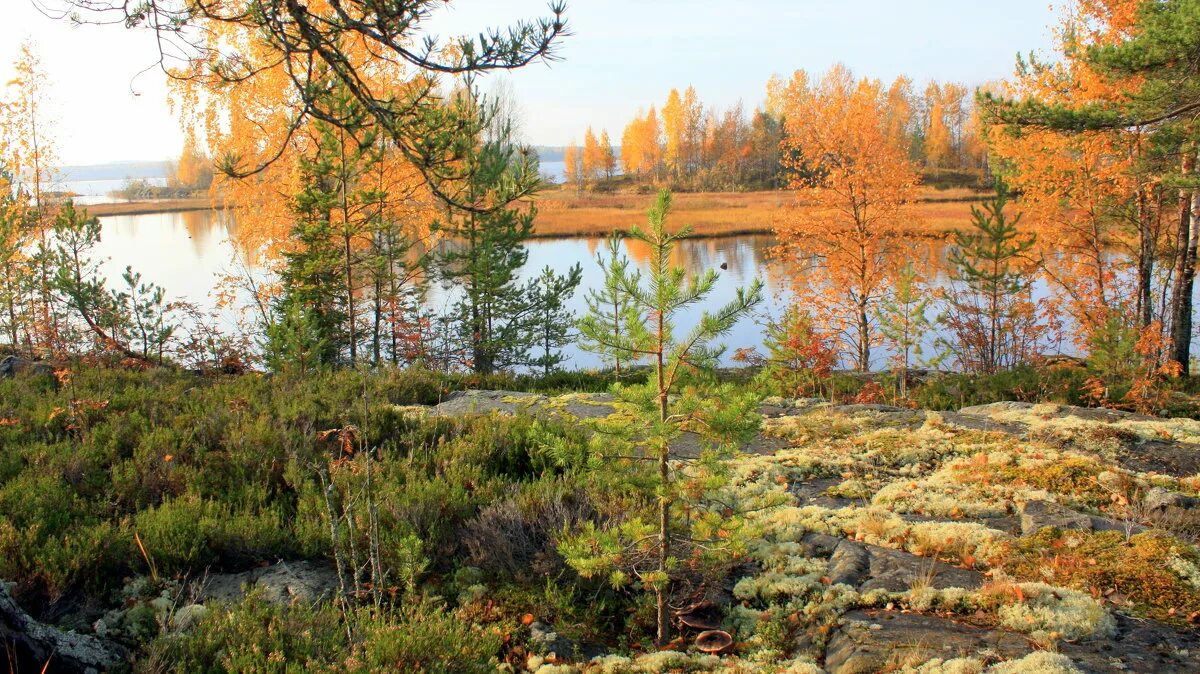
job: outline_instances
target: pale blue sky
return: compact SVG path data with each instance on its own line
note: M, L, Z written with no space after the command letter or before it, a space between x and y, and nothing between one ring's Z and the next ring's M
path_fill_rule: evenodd
M890 80L903 72L921 83L931 78L977 84L1011 75L1016 53L1048 48L1056 11L1047 0L982 1L978 0L726 0L569 0L568 17L575 34L562 43L563 62L532 66L507 76L524 112L526 140L556 146L581 137L586 124L608 129L616 141L626 120L640 107L661 102L669 88L694 85L702 101L723 107L741 99L750 110L762 101L766 79L773 73L787 74L798 68L821 72L840 60L860 75ZM130 93L130 78L150 61L153 45L147 38L113 26L75 28L43 18L27 0L4 0L6 20L0 24L0 82L8 80L19 40L31 36L38 44L54 83L60 151L65 164L163 158L177 154L181 134L168 108L160 74L144 75L132 84L140 96ZM455 0L431 25L442 36L474 32L483 27L503 24L515 16L536 16L545 12L545 0Z

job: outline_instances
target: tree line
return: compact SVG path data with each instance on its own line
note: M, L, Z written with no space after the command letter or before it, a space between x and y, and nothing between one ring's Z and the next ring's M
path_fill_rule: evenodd
M787 187L789 163L781 150L789 130L785 100L788 83L777 75L767 82L765 103L749 112L740 101L727 109L704 105L693 86L671 90L663 104L639 110L623 129L619 150L614 152L605 129L598 139L591 126L585 131L582 147L573 142L565 148L565 181L578 191L605 187L603 180L614 177L619 155L620 173L637 181L657 183L684 190L737 190ZM884 113L904 138L908 159L917 163L924 174L946 180L944 174L963 174L957 179L978 182L978 176L987 170L986 152L971 88L961 83L931 81L920 91L909 77L900 76L884 89Z

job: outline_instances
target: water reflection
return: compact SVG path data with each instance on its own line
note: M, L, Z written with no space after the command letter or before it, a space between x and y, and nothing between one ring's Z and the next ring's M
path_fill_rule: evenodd
M171 299L186 299L208 309L215 305L213 291L220 279L234 271L232 237L236 232L236 223L225 213L205 211L178 213L104 217L100 256L109 258L104 268L117 285L126 266L131 264L144 278L165 287ZM805 273L805 269L784 270L770 261L774 239L768 234L688 239L675 250L672 262L694 273L710 269L718 271L717 285L705 308L715 308L733 299L736 289L760 277L768 286L767 300L755 316L741 320L725 341L730 355L736 348L760 346L764 316L778 317L790 300L791 274ZM578 313L585 311L585 292L602 284L602 273L595 261L596 254L605 250L603 238L577 238L573 239L537 239L529 242L529 261L523 272L524 278L535 278L546 265L561 274L577 263L583 268L582 286L571 301L571 308ZM947 245L934 239L905 242L900 249L901 262L911 260L930 284L946 284ZM649 263L649 250L643 243L625 239L624 252L644 270ZM569 351L573 368L599 365L599 359L572 346ZM436 312L446 310L452 298L436 287L428 296L429 307ZM1035 297L1047 297L1053 291L1041 280L1034 287ZM681 332L690 329L699 316L681 318L677 327ZM880 348L874 352L874 367L885 366L887 354ZM932 347L936 335L929 335L927 346Z

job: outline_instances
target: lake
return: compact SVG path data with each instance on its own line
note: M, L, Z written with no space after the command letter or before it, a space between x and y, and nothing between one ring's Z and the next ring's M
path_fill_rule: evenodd
M216 305L211 293L220 278L234 271L231 236L237 226L227 213L207 211L102 217L103 233L97 256L108 259L104 265L112 284L121 284L120 275L129 264L145 278L164 287L170 300L188 300L206 308ZM775 241L769 234L687 239L677 250L675 263L692 272L715 268L719 273L716 289L704 308L714 309L733 298L736 288L749 284L756 276L767 282L767 299L752 316L742 319L722 342L727 346L726 363L736 348L761 346L765 318L779 316L789 301L788 283L776 266L769 264L769 251ZM566 239L535 239L529 242L529 261L523 273L524 278L536 277L546 265L561 273L577 263L583 268L583 281L569 305L579 315L586 309L585 293L603 283L603 276L595 258L606 242L598 238L570 238ZM929 262L935 268L944 269L945 245L935 242L912 242L908 257ZM571 344L566 348L571 369L599 366L601 360ZM643 269L649 256L637 243L627 241L625 253ZM447 293L435 289L428 299L429 308L440 312L450 303ZM233 309L222 312L222 329L237 330ZM887 367L887 353L880 348L873 351L873 367ZM694 326L698 314L677 321L680 333ZM1051 290L1041 281L1033 289L1037 297L1045 297ZM926 353L931 353L936 334L928 335ZM944 270L933 282L946 282ZM1068 345L1061 350L1071 353Z
M170 300L187 300L208 308L216 304L210 292L222 277L235 271L230 236L237 226L226 213L209 211L101 217L103 230L96 256L107 259L104 268L112 284L122 284L121 275L128 264L146 279L164 287ZM679 246L677 263L690 270L717 269L720 273L710 308L731 300L738 286L746 285L758 275L767 280L767 251L774 241L769 235L692 239ZM604 282L595 258L606 242L597 238L566 239L535 239L529 242L529 260L522 274L526 278L536 277L546 265L562 274L578 262L584 271L581 287L571 299L570 306L578 314L586 310L585 291ZM731 356L733 349L760 345L762 330L754 318L743 319L725 341ZM600 366L599 358L572 345L567 348L572 368ZM759 315L777 315L784 304L781 287L772 287ZM428 303L434 311L444 310L450 301L446 292L431 291ZM631 259L643 265L647 255L635 246L626 249ZM223 312L223 329L237 329L233 312ZM696 316L679 320L680 331L694 326ZM729 269L723 271L718 268L724 262Z

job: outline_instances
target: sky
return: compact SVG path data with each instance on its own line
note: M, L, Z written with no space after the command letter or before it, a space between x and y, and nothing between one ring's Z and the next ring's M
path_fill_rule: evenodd
M1046 0L605 0L568 0L567 18L574 34L561 42L560 62L536 64L510 74L490 76L506 79L523 112L525 139L534 144L559 145L581 140L585 127L606 128L617 141L627 120L641 108L661 104L670 88L694 85L702 102L724 108L740 100L751 110L762 102L768 77L803 69L818 73L841 61L858 75L890 80L903 73L920 83L932 79L977 84L1011 76L1017 53L1049 49L1055 11ZM114 26L75 26L45 17L29 0L0 0L6 6L0 28L0 84L12 78L11 64L23 39L33 40L50 80L54 129L60 160L65 165L177 157L183 134L169 106L165 78L157 69L137 75L155 61L156 50L150 34ZM546 0L455 0L437 13L427 29L440 37L474 34L487 27L507 25L513 18L545 15Z

